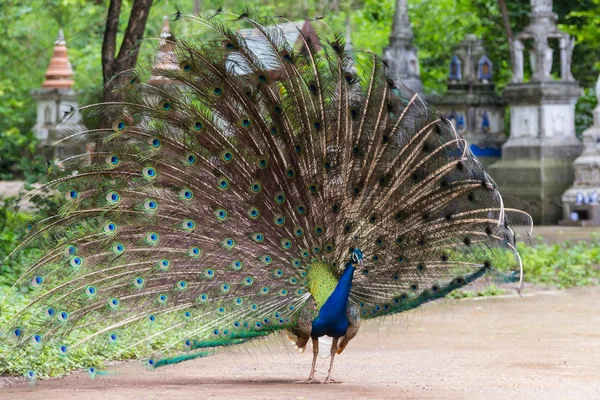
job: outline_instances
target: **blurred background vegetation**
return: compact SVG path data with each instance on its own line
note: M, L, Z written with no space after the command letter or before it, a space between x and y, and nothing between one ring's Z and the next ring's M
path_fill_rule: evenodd
M100 101L102 89L102 78L100 54L109 0L5 0L0 3L0 67L0 180L28 178L31 182L45 166L44 160L34 157L34 139L30 131L35 121L35 104L30 92L40 86L52 53L53 45L59 28L63 28L67 41L70 60L76 73L76 89L80 94L80 104ZM467 33L473 33L484 39L488 52L495 66L494 72L498 92L508 83L511 75L509 61L508 45L497 0L409 0L409 10L420 58L422 79L427 93L441 93L445 91L448 66L453 49ZM158 37L164 15L170 15L173 20L176 12L193 13L195 6L205 13L220 7L240 12L248 9L251 14L272 15L283 15L293 20L324 16L327 23L340 33L344 33L346 16L350 19L353 45L359 48L369 48L380 54L388 42L396 0L297 0L297 6L289 7L289 0L154 0L144 37ZM573 57L573 74L586 91L577 108L577 133L591 125L591 111L595 105L593 86L600 71L600 0L554 0L554 8L562 28L577 38L577 43ZM530 0L506 0L513 32L518 32L526 25ZM132 1L124 0L120 22L124 31ZM176 20L171 27L177 32Z

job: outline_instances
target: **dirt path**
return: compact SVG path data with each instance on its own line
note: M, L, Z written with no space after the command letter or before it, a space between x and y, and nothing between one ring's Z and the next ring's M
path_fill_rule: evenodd
M543 292L521 298L509 297L462 301L451 300L433 304L394 320L374 325L362 332L336 361L336 377L345 382L341 384L302 385L294 383L308 375L311 357L310 349L303 355L297 354L286 341L276 339L253 344L246 348L149 372L135 362L112 368L109 375L91 382L85 373L74 374L65 379L39 382L34 389L25 383L0 389L0 399L38 400L43 399L59 400L218 399L600 399L600 290L596 289ZM329 359L319 359L317 376L324 379Z

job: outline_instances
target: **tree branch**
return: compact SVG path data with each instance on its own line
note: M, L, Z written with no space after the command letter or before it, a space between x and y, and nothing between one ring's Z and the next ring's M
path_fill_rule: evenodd
M503 23L507 36L508 42L509 40L509 45L512 45L513 39L513 34L508 13L507 7L505 1L506 0L499 0L499 4L501 11L502 15Z
M152 5L153 0L135 0L133 4L127 28L116 61L118 71L121 72L135 67L140 48L136 45L138 41L142 39L150 9Z
M114 64L116 49L116 41L118 30L119 18L122 4L122 0L111 0L110 2L104 35L101 56L102 61L103 81L104 85L107 85L112 78L114 69Z

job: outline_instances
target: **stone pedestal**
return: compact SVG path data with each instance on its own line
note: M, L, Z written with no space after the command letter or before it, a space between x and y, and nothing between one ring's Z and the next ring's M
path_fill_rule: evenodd
M542 224L556 223L562 216L561 195L571 184L574 178L573 161L581 151L582 145L575 136L574 119L576 99L581 95L581 90L576 82L548 82L519 83L509 85L502 96L510 106L511 120L511 136L502 149L502 159L490 166L488 170L505 198L505 205L511 206L513 197L526 201L531 207L529 211L535 223Z
M563 219L560 224L566 225L589 226L600 226L600 205L599 201L600 191L600 76L596 85L596 93L599 103L594 112L594 125L583 132L583 142L584 148L582 154L574 161L573 166L575 173L575 183L562 195L563 209Z
M572 162L580 152L582 147L575 134L575 103L582 92L571 74L571 59L574 41L568 34L559 30L556 24L557 16L552 11L552 0L531 0L530 23L517 35L511 45L513 77L502 96L510 107L510 138L502 148L502 159L487 169L498 185L507 206L514 205L512 196L529 203L528 210L536 223L541 224L557 223L562 215L561 194L573 183L574 173ZM557 41L560 51L560 71L552 70L553 50L548 44L552 41ZM531 77L530 82L525 82L524 63L524 51L529 43L534 47L527 49L530 57Z

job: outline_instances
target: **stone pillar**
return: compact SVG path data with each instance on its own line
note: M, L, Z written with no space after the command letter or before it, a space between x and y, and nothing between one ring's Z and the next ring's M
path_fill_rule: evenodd
M581 151L582 146L575 134L575 103L582 92L576 81L571 79L569 45L573 41L566 33L559 31L556 25L556 15L552 11L552 0L531 0L532 11L529 24L516 38L511 48L515 62L513 80L505 89L503 96L510 109L510 136L502 149L502 159L489 167L488 172L495 180L505 198L505 205L512 206L511 196L526 201L530 206L529 211L536 223L546 224L557 223L563 214L561 203L562 193L572 184L574 177L572 162ZM547 40L558 40L561 48L561 79L555 81L551 75L552 54ZM533 48L529 53L535 58L531 63L533 68L530 82L524 82L523 65L523 44L528 40L533 40Z
M575 183L562 195L563 209L563 219L560 224L566 225L589 226L600 226L600 206L599 202L600 190L600 75L595 88L598 104L594 111L594 121L592 126L583 132L583 140L584 148L582 154L574 161L573 166L575 170Z
M424 91L420 76L420 71L417 50L413 45L413 34L408 14L408 9L407 0L397 0L390 38L389 46L383 49L383 58L389 66L390 72L395 75L400 83L423 96Z

